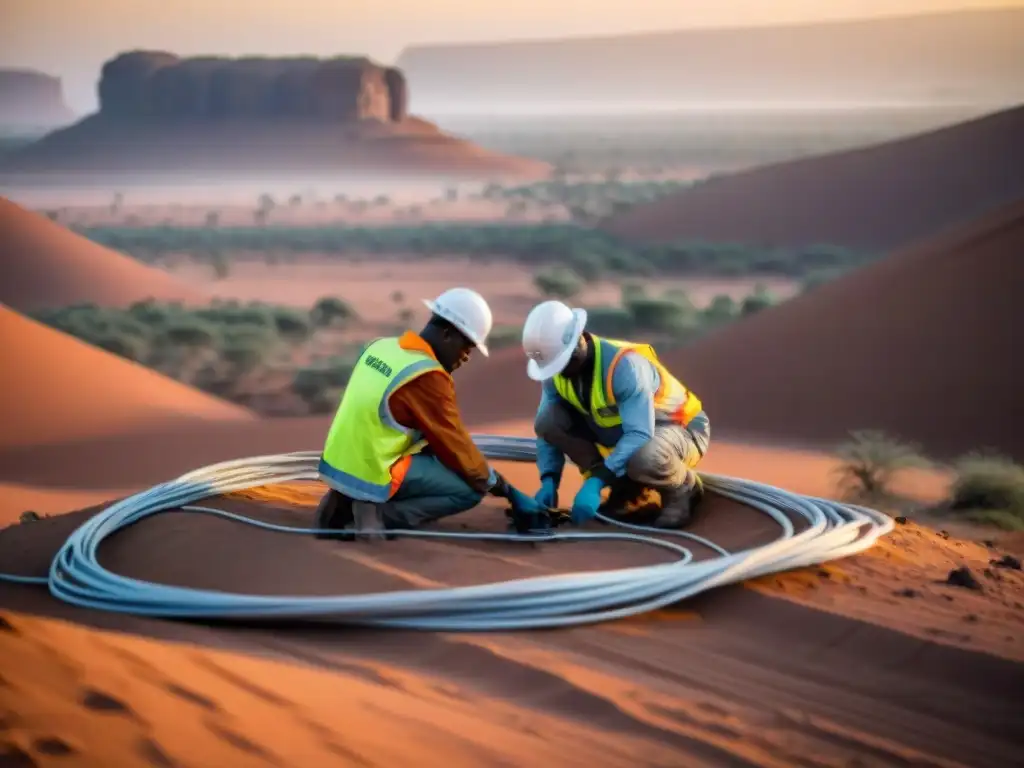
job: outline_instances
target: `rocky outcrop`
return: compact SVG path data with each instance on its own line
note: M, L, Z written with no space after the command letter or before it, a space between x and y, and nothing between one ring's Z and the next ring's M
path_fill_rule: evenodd
M101 115L120 118L167 117L201 119L230 118L290 118L345 122L365 120L400 122L407 117L407 90L404 76L399 70L378 65L366 57L304 58L230 58L204 57L183 59L167 52L133 51L120 55L104 64L99 87Z
M435 125L409 114L409 91L403 71L380 65L365 57L222 58L218 57L181 58L170 52L135 50L119 54L103 65L99 85L100 111L0 157L0 178L7 173L59 172L63 178L82 173L93 183L105 173L112 181L121 174L220 174L251 178L270 173L333 174L337 171L473 178L538 178L549 174L550 166L540 161L490 152L466 140L445 133Z
M63 100L62 84L60 78L31 70L0 70L0 125L51 126L69 122L74 116Z

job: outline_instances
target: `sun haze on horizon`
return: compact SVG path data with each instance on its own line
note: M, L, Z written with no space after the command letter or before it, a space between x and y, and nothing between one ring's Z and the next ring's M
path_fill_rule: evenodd
M759 0L564 0L556 5L543 0L492 0L488 4L466 0L347 0L343 4L332 0L251 0L241 12L237 3L220 0L177 0L173 5L140 0L1 0L5 23L0 28L0 67L29 67L62 77L68 105L80 113L96 107L96 83L102 63L120 51L138 47L168 50L183 55L218 54L312 55L367 54L384 62L392 62L407 45L437 42L464 42L613 34L707 26L743 26L995 7L1023 7L1024 0L831 0L827 11L818 0L774 0L770 5Z

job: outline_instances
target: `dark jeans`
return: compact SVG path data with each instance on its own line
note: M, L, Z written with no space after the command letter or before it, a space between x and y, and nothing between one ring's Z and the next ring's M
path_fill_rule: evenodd
M405 478L394 496L380 508L386 527L410 528L471 509L480 503L484 495L473 489L460 477L446 467L434 456L421 454L413 455Z

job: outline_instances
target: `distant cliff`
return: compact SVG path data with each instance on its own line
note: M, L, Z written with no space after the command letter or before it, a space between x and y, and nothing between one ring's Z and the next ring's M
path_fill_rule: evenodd
M57 77L30 70L8 70L0 69L0 127L50 127L70 122L75 117L64 101L61 80Z
M120 118L155 117L194 118L295 118L343 121L374 119L383 122L401 122L407 118L407 92L405 79L400 70L375 64L366 57L308 58L247 58L235 59L208 57L183 59L167 52L133 51L120 55L103 65L99 89L100 108L102 115Z
M181 58L168 52L135 50L118 55L103 65L99 85L99 111L0 159L0 171L18 173L42 171L58 172L178 174L196 172L252 175L270 172L326 173L348 171L527 177L544 176L550 169L545 163L491 152L440 131L436 125L409 115L407 82L401 70L377 64L365 57L307 58Z
M487 111L494 104L506 109L541 107L551 110L617 105L813 102L939 102L959 104L1010 104L1024 102L1024 8L752 28L696 29L619 36L492 43L412 46L403 52L396 63L405 72L414 96L413 108L420 114L442 114L448 109Z

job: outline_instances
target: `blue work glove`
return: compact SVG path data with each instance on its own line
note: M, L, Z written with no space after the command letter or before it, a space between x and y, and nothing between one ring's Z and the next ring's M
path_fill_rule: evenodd
M556 507L558 498L558 491L555 479L550 476L546 476L542 481L542 486L534 496L534 500L542 507L549 509Z
M580 525L592 519L596 516L601 500L601 492L605 485L604 479L597 477L590 477L585 481L574 499L571 511L573 525Z
M538 530L547 530L550 526L550 519L546 509L539 504L536 500L515 488L510 486L508 490L508 499L512 507L514 524L519 533L525 533Z

